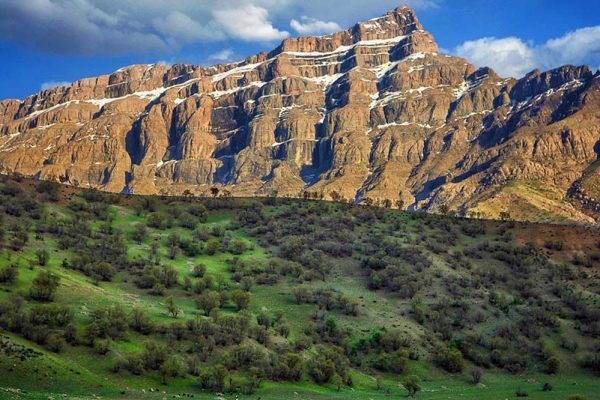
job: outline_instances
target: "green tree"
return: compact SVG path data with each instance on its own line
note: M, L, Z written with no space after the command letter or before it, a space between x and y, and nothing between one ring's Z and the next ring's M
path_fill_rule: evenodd
M207 291L197 296L196 301L197 307L204 310L207 317L213 309L219 307L220 303L220 297L219 293L212 291Z
M33 279L31 288L29 292L29 297L34 300L41 301L52 301L59 285L60 279L58 276L48 271L40 271L37 276Z
M180 310L177 306L172 295L166 298L166 305L168 313L174 318L177 318L180 312Z
M464 368L464 361L461 351L455 348L447 346L443 346L438 350L437 357L437 361L440 366L447 371L451 373L456 373L461 372Z
M167 378L173 378L185 375L185 366L184 361L178 355L173 355L168 357L161 366L160 369L162 383L166 385L167 383Z
M414 376L410 376L403 384L403 385L408 392L409 397L415 397L417 393L417 392L421 391L421 388L419 384L419 379Z
M232 300L236 305L237 309L240 311L248 308L248 307L250 303L250 294L242 290L235 290L232 294L231 296Z
M220 250L221 244L220 240L216 238L212 238L207 242L205 252L206 250L206 254L211 256L218 252Z
M38 263L38 265L42 266L46 266L48 262L49 258L49 252L45 249L41 249L36 251L36 255Z

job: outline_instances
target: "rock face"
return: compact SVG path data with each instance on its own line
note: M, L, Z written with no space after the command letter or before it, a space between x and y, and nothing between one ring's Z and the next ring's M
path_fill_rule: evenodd
M519 80L502 78L489 68L477 69L462 58L441 54L432 36L424 30L413 11L403 6L378 18L328 36L287 39L274 51L253 56L240 63L203 68L191 65L134 65L105 76L81 80L70 86L43 91L22 101L10 100L0 101L0 170L110 191L144 194L207 194L216 186L220 192L243 196L268 195L316 197L414 209L472 211L492 218L508 212L514 218L590 221L598 209L600 178L600 78L587 67L566 66L547 72L534 71Z

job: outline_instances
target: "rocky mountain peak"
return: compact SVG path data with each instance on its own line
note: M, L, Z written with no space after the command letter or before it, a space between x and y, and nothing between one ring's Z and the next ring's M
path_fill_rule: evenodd
M324 53L342 50L346 47L373 45L377 42L410 42L427 43L422 50L437 51L438 49L432 36L425 32L414 11L408 7L400 7L382 16L365 22L361 22L344 31L316 37L303 37L286 39L270 56L287 52ZM414 40L409 37L416 36ZM420 49L414 48L415 52Z
M441 54L433 37L424 30L413 10L402 6L382 16L330 35L287 39L277 49L252 56L241 62L203 67L192 65L133 65L106 75L79 80L70 86L43 91L22 101L8 100L0 102L0 170L110 191L151 194L208 194L215 185L221 192L244 196L274 194L340 200L413 209L438 210L442 205L461 212L485 213L490 218L509 211L514 218L547 218L590 221L589 212L600 197L598 169L600 127L596 124L600 106L599 85L588 67L565 66L546 72L534 71L521 79L502 79L491 68L476 68L463 58ZM575 192L578 202L562 201Z

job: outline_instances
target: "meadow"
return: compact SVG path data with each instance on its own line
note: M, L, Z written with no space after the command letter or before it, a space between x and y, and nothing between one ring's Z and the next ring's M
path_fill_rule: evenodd
M123 196L4 176L0 183L0 399L174 398L311 399L384 399L411 396L424 399L600 399L600 232L594 226L550 225L469 219L326 202L271 198L244 199L216 196L212 198Z

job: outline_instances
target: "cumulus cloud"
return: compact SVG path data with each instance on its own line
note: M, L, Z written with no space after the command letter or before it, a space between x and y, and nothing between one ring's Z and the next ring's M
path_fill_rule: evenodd
M466 42L456 47L453 52L467 59L478 67L489 66L496 70L500 75L507 76L519 77L536 68L544 70L554 68L566 64L581 64L598 65L600 61L600 26L581 28L557 38L551 39L542 44L527 42L517 37L499 38L490 37Z
M289 32L276 29L269 20L269 14L267 9L253 5L248 5L244 7L229 8L216 10L214 14L216 21L225 28L226 31L233 37L246 41L272 41L284 39L289 36Z
M292 18L290 25L295 31L302 35L326 33L341 31L342 29L338 23L334 22L330 21L330 22L321 21L316 19L303 16L300 21Z
M209 56L209 60L220 61L220 62L231 61L233 58L235 54L233 50L231 49L225 49L221 51L220 51Z
M397 6L399 0L380 0L369 6L367 15L363 0L214 0L180 0L174 1L150 0L0 0L0 39L23 43L41 51L58 54L95 55L112 55L151 52L172 52L189 43L203 43L234 39L249 41L277 41L290 36L285 29L294 20L292 27L300 34L304 34L337 30L339 24L345 27L357 21L376 16ZM441 0L407 0L403 2L418 9L436 7ZM304 14L307 19L299 19Z
M205 26L195 21L187 15L177 11L172 11L167 16L154 19L152 22L153 27L165 37L170 42L174 44L184 42L208 41L221 40L225 39L225 35L213 21L209 22Z
M41 88L42 91L45 90L56 88L56 87L69 86L71 85L71 82L63 81L50 81L42 83Z

